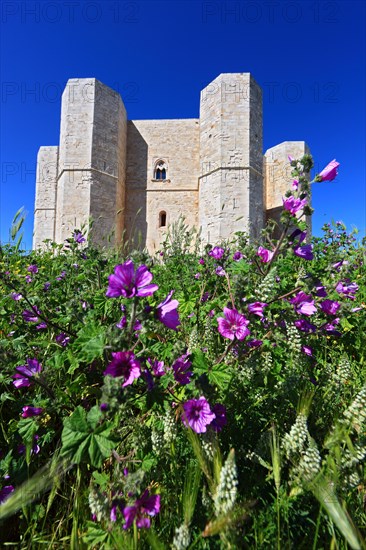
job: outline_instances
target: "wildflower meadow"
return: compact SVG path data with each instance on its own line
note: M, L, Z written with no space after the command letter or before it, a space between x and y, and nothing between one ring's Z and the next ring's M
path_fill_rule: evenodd
M127 243L117 249L100 250L93 246L93 225L75 231L62 245L47 242L43 251L24 252L21 248L22 212L14 218L11 244L0 247L0 415L0 547L23 549L197 549L366 549L366 314L365 248L354 231L349 232L340 220L324 225L322 237L311 237L308 223L311 218L311 185L328 185L330 195L340 164L334 160L310 183L307 176L313 165L310 155L299 159L288 158L292 168L292 186L284 198L280 225L270 222L256 243L243 232L230 242L203 245L197 232L186 227L183 218L169 227L162 247L153 257L143 250L130 250Z

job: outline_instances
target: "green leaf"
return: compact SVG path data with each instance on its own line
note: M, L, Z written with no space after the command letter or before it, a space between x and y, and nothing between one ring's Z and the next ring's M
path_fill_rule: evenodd
M75 342L75 346L78 351L78 359L82 362L90 363L97 358L102 357L104 349L105 329L99 325L89 324L79 331L78 336Z
M38 428L38 424L37 421L32 418L28 418L24 419L21 419L18 424L18 428L19 434L25 443L32 443L33 441L34 436L36 433Z
M196 374L201 375L208 372L208 367L206 355L200 350L197 349L193 351L192 356L192 365Z
M105 458L109 457L113 448L115 447L115 441L109 437L113 426L97 426L101 416L97 406L93 407L87 416L84 409L79 406L70 417L64 420L64 426L62 434L62 444L61 455L69 458L71 462L78 464L82 462L89 462L88 455L92 466L99 468L102 464Z
M230 382L232 376L228 368L225 364L218 364L213 367L211 371L209 371L208 376L210 383L215 385L222 390L226 390Z

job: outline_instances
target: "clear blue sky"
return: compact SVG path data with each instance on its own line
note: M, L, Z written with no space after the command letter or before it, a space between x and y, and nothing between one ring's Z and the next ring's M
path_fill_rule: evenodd
M334 182L317 184L313 187L313 231L317 236L323 223L340 219L350 228L355 225L364 235L366 214L365 181L365 78L366 71L365 4L363 0L332 1L272 0L192 0L184 1L64 0L2 1L1 8L1 241L7 242L12 217L21 205L28 211L25 238L27 248L31 247L33 224L36 157L40 145L58 145L61 94L68 78L95 77L121 93L130 119L198 117L200 90L222 72L251 72L263 89L264 105L264 150L285 140L305 140L310 147L318 172L334 157L341 163L339 176Z

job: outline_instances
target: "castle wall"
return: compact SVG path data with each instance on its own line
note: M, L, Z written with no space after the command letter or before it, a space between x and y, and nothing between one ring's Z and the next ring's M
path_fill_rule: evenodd
M177 219L180 214L184 215L188 226L198 226L198 186L199 164L199 121L195 119L180 119L176 120L156 120L128 121L126 196L126 237L136 245L140 243L145 244L151 253L158 248L168 225ZM154 179L154 169L156 162L161 159L166 163L167 169L166 179L158 180ZM163 211L166 215L166 226L159 227L160 215Z
M287 191L291 188L293 179L291 175L292 168L288 158L289 155L295 159L299 159L306 154L310 154L309 148L305 142L301 141L285 141L267 150L263 158L263 169L265 177L264 196L266 219L274 219L278 224L279 222L283 206L283 199ZM311 229L311 217L306 220Z
M237 231L248 231L253 236L262 228L263 220L262 132L262 97L260 88L248 73L240 74L222 74L211 83L201 92L200 115L200 164L201 168L199 190L199 222L202 227L202 236L205 242L215 243L231 237Z
M33 250L42 246L42 242L47 239L54 241L55 220L56 206L56 190L58 171L58 160L59 148L56 146L40 147L37 158L37 169L36 190L34 222Z

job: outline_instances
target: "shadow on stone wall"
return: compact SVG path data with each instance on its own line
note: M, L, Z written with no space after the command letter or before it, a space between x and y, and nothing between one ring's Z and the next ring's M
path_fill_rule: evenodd
M137 128L133 121L128 121L127 128L127 149L126 172L126 190L125 241L127 242L128 248L141 249L145 247L147 235L147 214L146 210L147 194L148 145Z

